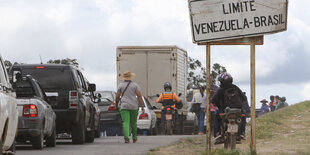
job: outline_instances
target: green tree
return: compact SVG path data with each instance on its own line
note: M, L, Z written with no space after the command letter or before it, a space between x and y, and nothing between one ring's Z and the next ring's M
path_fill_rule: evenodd
M188 68L189 68L188 79L187 77L188 83L188 90L189 88L198 87L204 85L206 85L206 68L202 66L202 63L198 60L192 59L194 58L189 57ZM217 89L216 80L217 76L222 73L227 71L225 67L220 65L219 63L214 63L216 64L213 64L211 72L211 91L213 92Z
M77 59L73 59L67 58L65 59L58 59L54 60L50 60L46 63L53 64L71 64L77 67L79 67L79 62L78 64Z

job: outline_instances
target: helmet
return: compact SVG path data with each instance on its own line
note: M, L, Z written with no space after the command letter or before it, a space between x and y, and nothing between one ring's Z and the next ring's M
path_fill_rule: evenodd
M233 82L233 78L232 77L229 73L225 72L220 74L219 74L217 78L218 81L222 84L228 84Z
M164 85L164 90L166 91L168 89L172 90L172 86L171 86L170 82L166 82Z

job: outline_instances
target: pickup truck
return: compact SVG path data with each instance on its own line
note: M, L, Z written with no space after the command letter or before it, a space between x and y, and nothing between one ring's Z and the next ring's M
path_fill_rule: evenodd
M96 84L88 84L87 86L86 80L80 69L72 65L68 64L14 64L9 72L13 80L19 72L23 76L30 75L39 82L45 92L51 106L57 117L56 122L56 134L67 134L71 136L73 144L83 144L87 142L93 143L95 136L96 125L95 122L95 112L94 103L92 100L92 92L94 92L96 88Z
M53 110L51 106L48 102L48 99L45 93L42 89L39 83L32 77L32 76L28 75L19 79L14 85L16 92L17 102L19 114L17 142L25 142L28 140L30 140L34 149L42 149L44 144L44 138L46 141L46 147L56 147L56 115Z
M9 81L8 75L6 69L5 69L3 60L1 56L0 57L0 154L15 154L15 138L17 133L18 113L15 94L12 90L12 87Z

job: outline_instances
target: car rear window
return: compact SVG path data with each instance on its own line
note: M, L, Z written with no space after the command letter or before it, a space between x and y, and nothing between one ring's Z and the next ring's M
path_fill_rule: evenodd
M74 89L74 84L72 78L71 73L69 69L61 68L39 68L41 69L35 68L23 68L22 71L22 75L24 76L28 74L29 74L39 81L40 84L45 91L48 90L62 89L66 90L70 90Z

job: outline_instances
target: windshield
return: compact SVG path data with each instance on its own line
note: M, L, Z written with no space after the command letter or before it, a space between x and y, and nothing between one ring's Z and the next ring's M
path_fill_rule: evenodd
M101 99L105 99L106 98L112 101L114 101L114 99L111 92L102 92L100 93L101 95Z
M55 89L59 89L70 90L74 89L73 83L71 79L71 74L70 70L62 68L46 68L42 69L32 68L26 68L22 69L22 71L23 76L24 76L28 74L32 75L36 80L38 80L44 90Z

